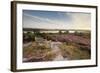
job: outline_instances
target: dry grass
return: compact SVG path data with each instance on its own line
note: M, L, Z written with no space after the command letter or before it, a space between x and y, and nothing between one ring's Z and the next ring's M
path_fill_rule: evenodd
M75 46L71 45L62 44L60 47L62 52L62 54L65 58L66 57L71 60L75 60L86 59L90 59L90 52L89 54L88 50L82 50L79 48Z
M31 58L35 59L38 58L42 58L44 62L45 61L49 61L52 60L55 56L54 55L56 54L52 53L51 48L46 47L48 46L42 45L44 46L34 45L35 46L32 45L23 49L23 57L26 58Z

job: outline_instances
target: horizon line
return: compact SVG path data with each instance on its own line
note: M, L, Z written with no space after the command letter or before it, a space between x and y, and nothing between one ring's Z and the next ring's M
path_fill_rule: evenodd
M89 29L53 29L41 28L23 28L23 30L30 31L34 30L33 31L35 30L44 31L69 31L67 30L72 31L92 31Z

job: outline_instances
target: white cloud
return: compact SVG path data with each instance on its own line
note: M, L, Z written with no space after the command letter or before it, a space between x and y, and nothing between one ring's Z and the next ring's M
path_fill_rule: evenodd
M23 17L23 27L26 28L42 28L55 29L64 29L62 28L66 29L66 28L65 25L66 27L65 23L62 22L58 20L52 20L48 18L44 18L36 16L33 16L28 14L24 14Z
M38 16L34 16L27 14L24 13L23 16L23 27L26 28L44 28L48 29L46 28L51 29L90 29L91 25L90 26L91 22L91 18L90 20L91 16L91 15L84 13L67 13L67 15L69 15L71 19L70 20L70 21L65 20L67 21L53 20L49 18L43 18Z
M71 17L70 26L75 29L90 29L91 27L91 14L83 13L71 13L70 15Z

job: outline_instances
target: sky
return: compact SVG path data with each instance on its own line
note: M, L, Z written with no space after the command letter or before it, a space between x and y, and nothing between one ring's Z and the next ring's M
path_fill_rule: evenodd
M42 29L40 28L45 29L77 29L86 30L90 30L91 26L91 14L89 13L85 13L79 12L81 13L77 12L67 12L53 11L45 11L31 10L23 10L23 28L34 28L32 29L36 28L40 29L38 28Z

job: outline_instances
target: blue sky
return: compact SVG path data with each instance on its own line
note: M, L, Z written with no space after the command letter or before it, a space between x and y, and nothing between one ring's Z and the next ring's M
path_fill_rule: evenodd
M85 13L71 12L67 12L53 11L44 11L30 10L23 10L23 27L26 28L44 28L48 29L46 28L51 29L90 29L91 25L91 14L89 13Z

